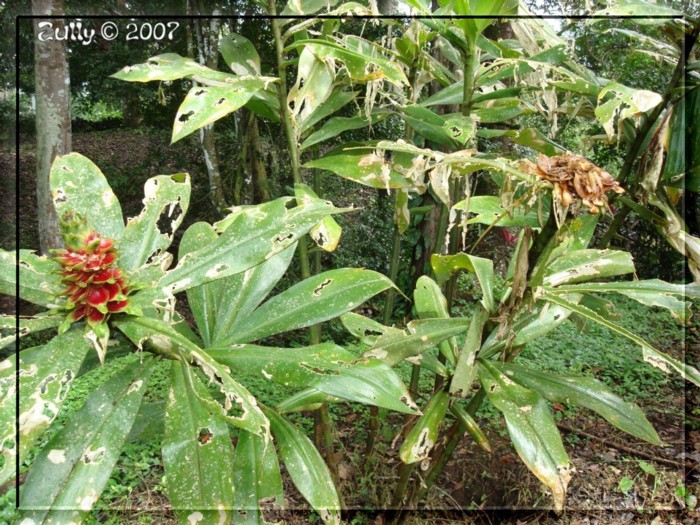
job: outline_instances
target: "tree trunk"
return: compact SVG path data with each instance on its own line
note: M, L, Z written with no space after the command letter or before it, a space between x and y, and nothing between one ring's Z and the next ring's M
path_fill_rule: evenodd
M200 128L199 135L208 175L210 188L210 195L217 212L221 215L227 206L224 192L223 181L219 167L214 131L214 123ZM192 43L196 45L196 58L199 63L213 69L217 69L219 41L220 19L212 18L210 19L193 19L194 39ZM213 6L211 13L206 12L202 2L194 2L189 4L191 15L221 14L221 9L218 3Z
M256 204L265 202L270 198L268 180L265 166L263 162L263 154L257 119L253 112L249 112L250 116L248 122L247 131L247 160L250 170L249 172L252 179L254 200Z
M52 162L57 156L69 153L71 149L70 90L70 80L66 49L63 41L54 40L42 42L38 38L39 31L38 24L41 20L36 19L34 23L35 37L36 133L36 169L37 209L41 252L47 253L49 249L61 247L63 243L59 232L58 219L52 200L49 177ZM32 0L32 10L34 15L62 15L64 11L64 0ZM58 18L51 21L56 29L61 31L65 23Z

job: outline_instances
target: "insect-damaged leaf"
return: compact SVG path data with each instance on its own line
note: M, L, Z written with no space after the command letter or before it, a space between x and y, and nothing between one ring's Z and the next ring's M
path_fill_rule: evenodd
M23 317L19 318L19 333L16 332L16 322L17 318L13 316L0 315L0 349L16 341L16 337L22 338L28 335L59 326L63 320L63 317L50 315L41 317L25 318Z
M295 243L278 254L246 271L187 290L187 298L205 347L216 346L218 342L237 330L239 320L245 319L265 298L283 275L291 262L296 245ZM218 237L214 229L209 224L201 222L193 225L185 232L179 246L179 254L180 258L206 244L215 241Z
M16 475L16 436L15 429L17 393L16 388L16 377L15 358L11 357L0 362L0 481L0 486L4 484Z
M405 463L409 464L421 461L427 460L431 451L437 442L439 428L446 414L448 408L450 396L445 390L438 390L433 396L424 409L423 414L415 423L409 432L402 444L399 453L401 460ZM424 470L427 469L428 463L426 462Z
M494 273L493 262L492 260L470 255L465 253L457 253L459 254L442 256L435 254L431 256L431 265L435 273L437 281L441 284L447 281L453 273L459 270L466 270L476 275L482 291L483 297L481 303L488 312L495 312L496 308L493 293Z
M628 403L609 390L606 385L591 377L580 377L560 376L528 368L514 364L506 364L498 366L507 376L526 387L534 390L551 402L562 403L569 405L580 405L598 413L614 426L632 435L655 445L662 445L661 441L658 435L647 419L642 411L636 404Z
M234 458L233 448L227 425L220 419L211 414L199 400L201 398L213 401L191 366L183 362L173 361L170 370L170 388L166 410L162 449L168 499L183 523L192 522L204 525L230 520L234 494L233 473L231 468Z
M28 452L36 441L53 422L58 414L86 355L92 347L92 343L85 337L82 329L72 329L51 339L46 345L36 347L20 352L19 420L20 434L19 452L21 457Z
M199 401L210 411L217 414L231 424L266 438L269 436L269 423L260 409L254 396L238 382L231 377L229 369L214 360L197 345L178 332L169 324L161 320L145 317L136 317L126 321L115 321L114 323L136 346L141 347L146 343L157 347L160 353L170 355L179 360L185 360L190 364L200 368L211 384L213 382L224 397L223 405L209 398L199 397Z
M681 285L668 283L657 279L635 281L602 283L584 283L560 286L553 289L548 289L548 293L586 293L619 293L637 301L647 306L656 306L668 309L677 319L684 323L691 317L691 302L681 300L685 298L696 300L700 298L700 288L697 284Z
M19 272L20 298L41 306L48 306L56 301L56 297L63 289L58 283L58 279L52 279L52 273L59 269L58 264L44 256L39 255L29 250L21 249L20 253ZM14 252L5 251L0 249L0 294L12 296L16 296L16 282L17 260Z
M533 210L525 212L521 208L505 209L501 207L501 199L496 196L472 196L469 200L459 201L454 207L460 210L467 211L471 214L476 214L467 220L467 224L478 223L489 225L495 225L501 227L519 227L528 226L536 228L540 227L537 211Z
M255 92L265 88L265 81L254 77L234 79L227 87L197 86L191 89L183 101L178 110L173 127L172 143L176 142L194 131L215 121L245 105L251 98Z
M460 353L450 385L449 389L450 393L456 397L467 397L471 392L471 388L476 376L476 358L482 343L482 335L484 326L489 318L488 312L484 308L477 306L476 310L472 317L465 341Z
M414 301L416 310L420 319L443 318L450 318L446 299L437 283L427 276L421 276L418 280L414 292ZM455 364L456 360L456 338L451 338L440 343L439 348L440 351L450 363Z
M309 15L317 12L325 8L329 9L335 6L339 0L289 0L281 13L282 15L295 14Z
M360 115L352 117L334 117L325 122L321 128L308 136L300 146L300 150L303 150L314 145L335 137L345 131L359 129L363 128L382 121L389 116L391 112L380 110L375 110L369 119L366 115Z
M332 343L322 343L306 347L282 348L261 346L249 344L207 348L206 353L218 362L230 368L250 374L291 387L306 387L324 375L337 375L339 369L354 360L356 356L339 346Z
M231 343L244 343L258 340L271 335L312 325L332 319L357 307L373 296L393 286L392 282L387 277L370 270L346 268L324 272L304 280L272 298L259 307L249 316L241 321L235 332L223 340L220 344Z
M329 202L317 199L305 202L301 205L288 209L293 199L289 197L233 211L223 222L226 228L216 241L210 243L200 249L186 254L178 263L177 267L167 273L157 285L175 293L215 280L248 270L292 245L325 216L346 211L335 207Z
M138 216L128 220L120 245L119 266L125 270L131 271L147 263L150 257L164 252L170 246L175 232L182 222L189 205L190 193L190 179L188 174L181 173L172 175L162 175L151 178L145 183L144 189L143 210Z
M535 392L517 384L485 360L479 360L479 377L490 401L504 415L512 443L521 458L527 466L552 492L555 509L559 511L563 510L567 486L574 469L564 449L559 432L545 400Z
M287 98L289 108L297 125L301 126L319 107L330 96L334 89L335 70L333 61L324 61L316 57L310 48L303 48L299 56L296 81L289 91Z
M326 523L340 523L340 505L337 493L327 466L309 438L283 417L271 409L266 409L265 412L270 421L271 429L281 457L295 485L303 496Z
M154 360L147 358L128 365L91 394L83 406L59 433L54 436L42 450L34 461L21 492L20 508L22 513L20 517L38 525L46 523L65 523L69 520L79 524L96 502L107 483L138 411L153 368Z
M601 278L622 275L634 272L634 266L631 254L623 251L611 250L584 249L572 251L563 255L548 263L543 285L555 287L565 284L591 280Z
M183 57L175 53L166 53L149 58L145 63L130 66L126 66L112 76L112 78L133 82L167 81L190 77L196 75L223 82L235 78L234 75L213 70L189 58Z
M365 357L374 357L383 361L392 367L408 357L416 356L445 340L465 332L469 324L469 319L454 318L447 319L430 319L411 321L407 326L407 331L393 332L380 336L371 349L364 353Z
M89 159L77 153L73 153L57 157L53 162L50 173L50 183L53 202L59 218L66 212L78 213L85 218L89 226L102 236L116 240L120 239L124 230L124 224L120 204L100 169Z
M228 67L237 75L260 75L260 57L252 42L245 37L234 32L224 36L220 40L220 52Z
M382 189L411 188L412 182L406 176L412 165L413 156L405 153L394 153L392 157L388 159L374 151L375 143L354 143L350 142L328 153L322 158L313 160L304 164L305 168L317 168L330 171L339 176L370 187Z
M668 373L673 369L682 377L690 381L696 385L700 386L700 372L695 368L675 359L668 355L653 348L645 340L612 321L583 305L572 301L578 301L581 296L577 294L565 295L560 296L550 291L545 293L544 300L562 307L581 316L597 323L640 345L642 349L642 358L648 363Z
M309 234L319 247L328 252L332 252L336 249L339 242L342 231L341 227L330 215L322 219L319 223L310 230ZM318 196L312 188L305 184L301 183L296 183L294 187L295 197L300 205L305 199L318 199Z
M271 443L266 444L262 438L244 431L239 431L233 472L235 489L235 511L232 519L236 525L264 525L266 522L261 512L262 505L277 507L282 507L284 500L280 469L276 452L274 447Z

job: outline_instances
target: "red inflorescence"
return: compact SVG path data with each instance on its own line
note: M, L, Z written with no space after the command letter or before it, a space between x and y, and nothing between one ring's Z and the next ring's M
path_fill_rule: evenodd
M61 266L61 280L66 286L64 293L67 297L66 309L72 310L71 317L73 322L84 318L91 324L102 322L109 313L116 313L124 310L128 303L127 297L128 289L122 272L116 267L117 255L111 239L101 237L99 233L89 230L80 216L75 215L63 218L64 239L66 243L66 249L56 250L54 258Z

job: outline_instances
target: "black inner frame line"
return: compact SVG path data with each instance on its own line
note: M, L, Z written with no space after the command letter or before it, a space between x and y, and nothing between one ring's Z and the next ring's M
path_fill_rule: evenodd
M19 104L20 92L20 20L44 19L57 20L65 19L84 20L106 19L111 20L142 20L165 19L169 20L188 19L225 19L270 20L274 19L291 20L307 20L311 18L345 21L354 20L447 20L478 19L503 20L529 20L533 19L552 20L628 20L644 19L665 20L685 20L690 17L684 13L680 15L607 15L603 14L577 15L520 15L516 14L506 15L391 15L387 14L373 15L298 15L294 14L284 15L180 15L176 14L162 15L157 14L151 15L15 15L15 66L16 70L15 81L15 180L15 249L16 263L15 276L16 280L15 291L15 382L16 386L15 401L15 508L20 509L20 462L19 451L20 429L19 421L20 405L19 389L20 385L20 265L20 179L20 108Z

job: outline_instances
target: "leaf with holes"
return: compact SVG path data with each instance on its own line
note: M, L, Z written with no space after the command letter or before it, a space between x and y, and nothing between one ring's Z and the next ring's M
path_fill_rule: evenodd
M226 87L200 86L192 88L183 101L178 110L173 127L172 143L240 108L250 100L254 93L265 88L265 81L252 77L237 79Z
M636 404L628 403L616 395L603 383L591 377L578 377L562 376L531 369L515 364L497 365L508 377L528 388L537 392L551 402L582 406L598 413L614 426L636 437L655 445L663 444L658 435L641 410Z
M324 217L332 214L341 213L347 210L334 207L330 202L316 199L288 209L294 198L288 197L258 205L236 210L226 219L225 228L218 239L195 251L187 253L178 263L177 267L167 273L158 284L160 288L166 289L172 294L212 281L248 270L279 253L295 243Z
M0 315L0 349L16 341L17 337L21 338L31 334L58 327L64 319L62 317L49 315L47 316L27 318L23 317L19 317L19 333L16 332L16 324L17 318L13 316Z
M20 258L19 264L14 253L0 249L0 294L11 296L16 296L16 278L17 266L19 266L19 298L44 307L57 303L56 298L62 290L57 281L50 276L60 268L53 260L35 253L30 250L19 250Z
M569 252L548 263L543 283L546 286L553 287L585 281L628 274L634 272L634 265L631 254L623 251L611 250L584 249Z
M125 270L131 271L147 263L149 259L165 251L172 242L175 232L182 222L189 206L190 192L190 179L188 174L181 173L172 175L163 175L150 178L145 184L144 189L143 210L138 216L128 220L120 245L119 266Z
M233 471L234 484L236 489L234 503L235 510L232 521L237 525L266 525L266 522L261 511L262 508L281 508L284 502L282 482L279 463L274 446L265 443L263 439L251 433L240 431L238 437L235 460Z
M15 427L16 415L16 403L17 399L15 358L11 357L0 362L0 482L2 486L16 475L16 431Z
M214 524L230 519L234 495L233 473L230 467L234 460L234 453L227 425L209 412L205 406L199 402L200 398L212 400L210 394L189 365L175 361L170 366L170 388L165 417L165 431L163 435L162 452L168 498L181 522L193 522L205 524Z
M387 277L370 270L346 268L324 272L306 279L267 301L245 319L241 320L234 332L221 343L246 343L276 334L309 326L326 321L345 313L357 307L373 296L393 286L392 282Z
M50 183L53 202L59 218L66 212L78 213L84 217L90 227L102 236L116 240L120 239L124 230L124 223L120 205L107 180L98 167L87 158L77 153L57 157L53 162L50 173Z
M319 453L309 439L293 425L273 410L266 409L265 412L270 421L271 429L279 449L280 455L292 480L299 491L320 516L325 523L340 524L340 505L337 493L327 466Z
M539 229L540 225L536 209L525 212L522 208L518 207L511 209L506 209L502 207L500 198L496 196L472 196L468 201L464 200L454 205L455 208L476 215L467 219L467 224L477 223L502 227L519 227L528 226Z
M426 470L430 452L431 452L438 440L438 434L439 428L447 412L450 397L448 393L443 390L438 390L433 396L424 409L422 415L415 423L409 432L402 444L399 451L399 456L402 461L407 464L415 463L420 461L426 463L424 470Z
M228 67L237 75L260 75L260 57L252 42L245 37L235 33L231 33L222 37L219 44L221 54Z
M452 337L465 333L469 324L469 319L453 318L446 319L429 319L412 321L408 323L407 330L396 333L388 333L379 337L371 349L365 352L364 356L378 358L392 367L407 358L418 355L427 350Z
M83 406L72 418L61 431L55 434L34 460L20 495L21 518L37 525L52 523L65 523L67 519L80 523L90 511L104 489L115 466L138 411L153 368L154 360L149 357L125 367L91 394Z
M555 508L558 512L563 509L567 487L574 469L561 442L561 437L545 400L537 393L513 382L509 377L500 372L487 361L479 359L479 376L490 402L504 415L511 440L518 454L527 466L552 492Z
M319 247L328 252L333 252L337 248L342 232L342 228L331 216L327 216L310 230L309 234ZM294 186L295 196L299 205L306 199L319 199L314 190L307 185L302 183L296 183Z

